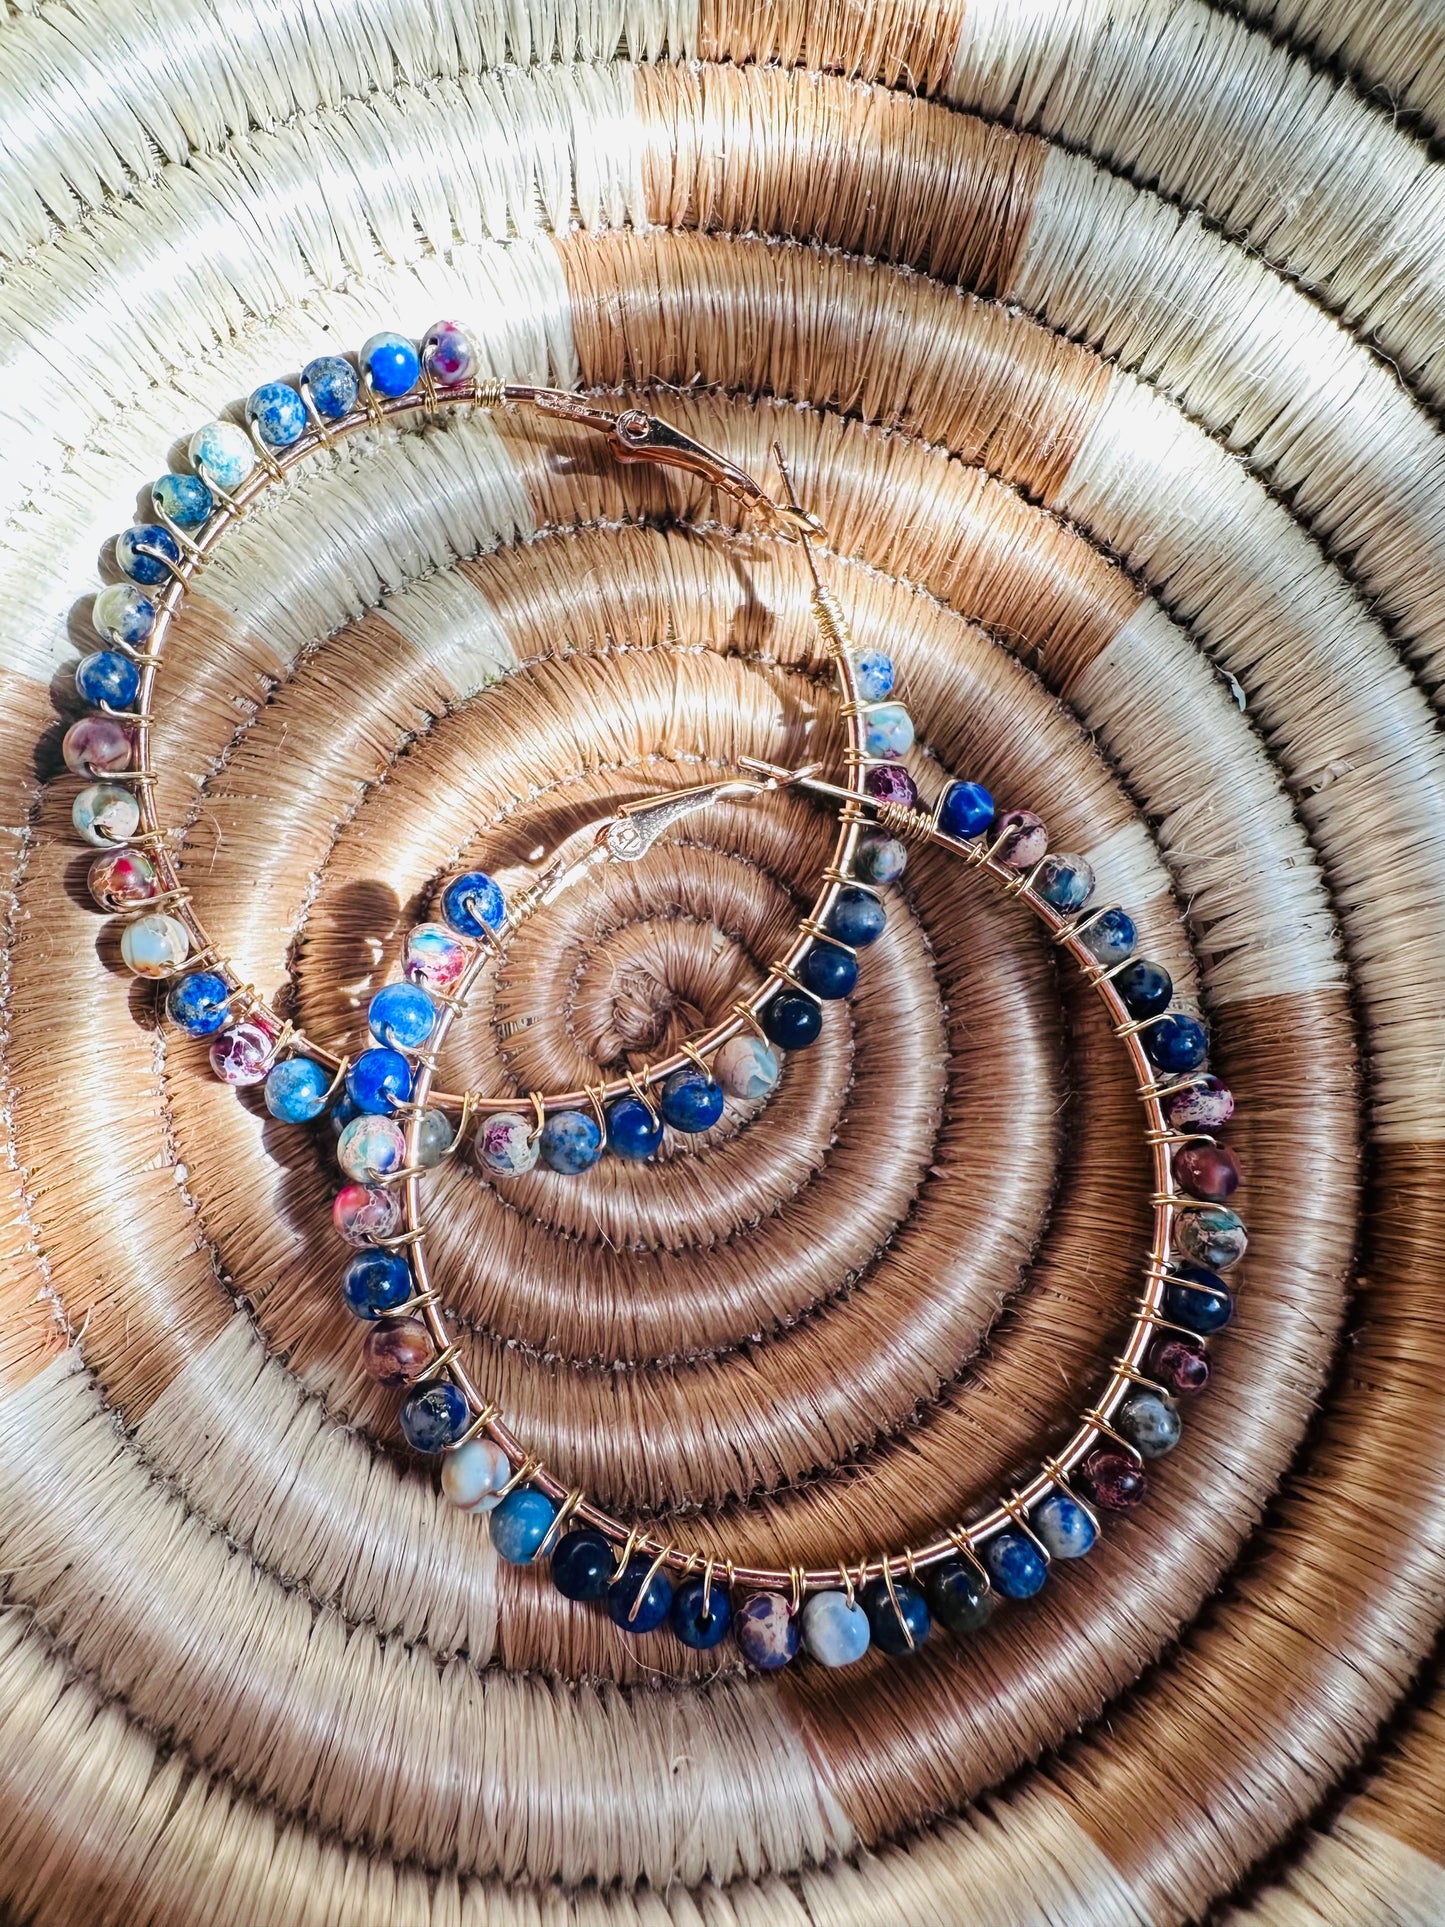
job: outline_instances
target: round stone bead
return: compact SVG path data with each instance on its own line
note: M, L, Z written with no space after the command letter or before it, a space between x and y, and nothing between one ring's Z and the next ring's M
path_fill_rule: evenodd
M827 1591L812 1594L804 1604L801 1617L802 1642L808 1653L821 1664L832 1669L856 1663L868 1649L872 1638L868 1615L856 1601L850 1605L845 1594L839 1591Z
M114 550L117 565L128 578L145 586L153 586L167 581L171 575L161 556L178 565L181 559L181 551L178 543L170 531L160 524L138 524L120 533L116 540Z
M190 952L190 935L180 920L163 913L150 913L130 922L122 933L121 952L124 962L136 975L150 979L167 978L183 966Z
M386 1317L370 1323L362 1345L363 1366L376 1382L394 1386L410 1383L425 1369L435 1355L435 1347L426 1326L416 1319Z
M1176 1261L1164 1285L1161 1300L1161 1310L1168 1321L1206 1337L1224 1328L1232 1320L1234 1308L1233 1296L1222 1277L1205 1266L1185 1261Z
M444 1496L459 1509L481 1514L491 1512L499 1504L498 1493L511 1476L511 1467L503 1449L493 1440L478 1435L448 1452L442 1462L441 1485Z
M97 651L83 658L77 667L75 677L77 690L83 701L93 705L105 704L113 709L128 709L136 697L139 687L139 670L130 658L116 651Z
M724 1106L724 1091L712 1076L706 1075L694 1065L689 1064L678 1069L664 1080L659 1095L659 1105L666 1123L684 1134L695 1134L707 1130L720 1119Z
M548 1116L539 1141L541 1159L551 1169L565 1175L577 1175L595 1165L602 1153L602 1133L597 1121L586 1112L562 1111Z
M1231 1092L1216 1075L1205 1073L1195 1080L1189 1088L1174 1093L1166 1102L1165 1114L1170 1127L1176 1130L1212 1132L1226 1125L1234 1115L1234 1100Z
M374 1047L360 1054L346 1072L345 1087L348 1095L362 1112L389 1116L398 1104L409 1101L412 1087L412 1069L407 1059L398 1051L383 1047Z
M1152 1392L1142 1391L1133 1394L1119 1409L1115 1416L1116 1429L1147 1459L1162 1457L1174 1449L1181 1435L1181 1423L1177 1410L1162 1397Z
M551 1554L551 1575L554 1586L566 1598L580 1602L593 1602L605 1597L612 1582L616 1560L614 1548L602 1532L583 1526L564 1533L555 1545Z
M362 346L359 359L376 392L385 397L397 397L407 394L417 383L421 370L420 360L413 341L396 333L384 332L371 336Z
M956 1635L964 1636L980 1631L992 1616L994 1597L981 1572L971 1564L961 1560L948 1560L931 1569L926 1576L925 1588L931 1612L943 1626Z
M207 424L194 433L188 446L188 455L193 466L210 486L230 494L239 489L252 473L258 460L257 452L248 434L237 424L218 420Z
M380 1318L405 1303L414 1295L414 1285L410 1267L403 1253L381 1249L360 1250L346 1265L342 1279L342 1292L347 1306L357 1317L368 1320Z
M1233 1154L1227 1147L1202 1143L1181 1146L1174 1155L1173 1168L1175 1179L1180 1188L1193 1196L1213 1202L1224 1202L1234 1194L1240 1182L1239 1167Z
M777 1593L757 1592L745 1599L734 1618L735 1637L745 1659L762 1671L780 1670L792 1660L799 1648L800 1632L797 1618L792 1614L788 1600Z
M88 785L78 793L72 806L72 823L82 839L93 846L104 848L123 843L139 829L140 819L139 805L133 792L119 785L104 783Z
M653 1562L649 1556L636 1554L629 1561L623 1572L608 1588L607 1607L609 1617L623 1630L636 1636L655 1630L667 1619L673 1600L673 1589L670 1578L661 1569L649 1576Z
M1046 854L1048 843L1048 831L1043 821L1035 812L1020 809L1006 812L996 820L994 858L1006 868L1018 871L1028 870Z
M452 990L464 972L471 954L468 946L441 923L427 922L413 928L406 939L403 958L404 973L410 981L444 992Z
M675 1591L669 1617L673 1632L680 1642L693 1650L706 1651L719 1645L731 1627L732 1619L731 1605L727 1594L714 1585L707 1594L706 1610L704 1606L705 1585L700 1577L684 1581Z
M1040 1591L1047 1577L1047 1564L1043 1555L1025 1534L1013 1529L1005 1529L987 1544L983 1554L994 1590L1003 1597L1017 1600L1032 1597Z
M1061 914L1068 915L1082 909L1093 892L1095 880L1093 869L1083 857L1071 854L1053 853L1046 857L1031 887L1035 894Z
M329 421L341 419L355 407L358 391L358 377L350 362L342 357L331 355L314 358L302 369L301 382L309 394L318 414Z
M333 1131L338 1138L347 1126L361 1114L346 1094L343 1081L339 1094L334 1098L328 1115Z
M138 646L144 643L153 629L156 612L154 602L136 585L128 582L109 585L98 593L93 603L92 620L97 633L104 638Z
M180 528L191 529L203 525L213 513L215 502L211 491L199 476L185 473L169 473L159 478L152 486L152 494L156 509Z
M854 856L854 870L861 880L878 885L887 885L900 880L907 866L907 849L903 842L880 832L872 831L861 834Z
M263 1095L267 1110L280 1121L288 1123L310 1122L321 1115L327 1105L331 1074L321 1062L297 1055L273 1064L265 1079Z
M349 1121L341 1131L337 1144L338 1163L347 1176L361 1184L373 1184L402 1168L405 1160L405 1135L397 1121L393 1118L362 1114Z
M1243 1221L1234 1211L1222 1206L1215 1205L1180 1212L1175 1235L1180 1249L1188 1258L1216 1272L1228 1270L1246 1254L1248 1241Z
M1114 987L1132 1018L1138 1020L1154 1017L1167 1010L1173 994L1173 982L1170 973L1162 966L1149 960L1136 958L1125 966L1113 979Z
M417 1121L416 1154L418 1162L426 1169L436 1168L446 1156L455 1138L455 1126L448 1114L439 1109L429 1109L421 1113Z
M247 400L246 413L261 441L271 448L286 448L299 441L309 425L304 403L298 391L285 382L273 381L254 389Z
M822 1012L817 1003L800 993L784 989L780 991L765 1004L759 1014L759 1020L769 1039L782 1050L792 1051L804 1049L816 1041L822 1026Z
M920 1587L900 1578L894 1581L894 1598L890 1596L886 1583L881 1577L864 1586L858 1595L858 1603L867 1617L873 1644L890 1657L902 1657L920 1648L931 1633L931 1618L924 1593Z
M830 943L815 942L804 955L796 969L799 981L815 995L826 1000L837 1000L848 997L856 986L858 975L858 962L848 951Z
M1202 1064L1207 1056L1208 1042L1205 1028L1199 1020L1185 1013L1175 1012L1167 1015L1141 1035L1149 1059L1158 1069L1171 1075L1186 1073Z
M915 729L911 716L901 704L887 703L866 713L864 720L864 752L868 757L878 759L899 759L914 745Z
M1030 1517L1030 1525L1053 1559L1068 1560L1083 1557L1092 1549L1097 1536L1097 1529L1088 1511L1066 1492L1054 1489L1035 1507Z
M996 813L993 796L980 784L958 780L949 785L941 801L938 812L938 825L947 835L966 840L978 837L992 825Z
M754 1034L742 1033L732 1039L719 1050L713 1061L714 1075L727 1093L744 1101L754 1101L766 1097L777 1085L782 1070L777 1052Z
M612 1153L632 1161L642 1161L654 1155L661 1145L663 1136L662 1121L647 1104L633 1094L615 1100L607 1109L607 1144Z
M408 1443L417 1451L430 1454L441 1452L465 1431L471 1415L463 1394L450 1381L438 1380L412 1389L403 1400L400 1412L401 1429Z
M498 1554L509 1563L519 1565L532 1563L556 1516L556 1505L546 1494L534 1487L519 1486L505 1496L489 1514L490 1537Z
M1145 1374L1163 1387L1173 1396L1190 1396L1200 1393L1207 1387L1210 1376L1209 1358L1201 1340L1163 1334L1153 1345L1147 1357Z
M102 910L115 911L136 907L158 894L160 886L154 864L142 850L121 849L102 853L94 858L88 870L87 883L91 896Z
M424 338L421 351L421 365L434 381L443 386L457 385L471 380L476 373L477 359L470 339L460 324L454 321L438 321L429 328Z
M538 1162L540 1152L534 1119L513 1113L498 1113L483 1119L476 1131L477 1155L484 1169L503 1178L517 1176L532 1170Z
M368 1023L372 1035L380 1044L399 1050L414 1050L420 1047L430 1035L437 1021L437 1007L425 990L416 984L405 982L386 985L372 997L368 1009Z
M270 1032L256 1022L245 1021L222 1031L210 1047L209 1060L214 1074L222 1081L236 1087L248 1087L262 1084L269 1069L275 1042Z
M839 890L828 919L828 930L841 942L856 950L868 947L881 935L886 925L886 911L879 897L870 890L848 884Z
M1112 907L1104 910L1079 933L1079 941L1096 962L1107 968L1125 961L1132 956L1138 938L1133 921L1122 908Z
M884 761L867 770L862 783L865 793L881 802L890 803L902 808L912 809L917 806L919 795L917 785L910 773L900 763Z
M65 764L73 773L85 776L100 776L131 769L133 750L132 738L127 728L114 718L100 714L82 717L70 726L63 738L62 751Z
M481 872L467 872L453 879L443 891L441 901L443 917L452 930L472 939L481 938L486 930L495 930L504 922L505 906L502 891L492 878Z
M230 1008L230 992L225 979L216 972L207 970L188 974L173 984L167 994L166 1011L170 1020L187 1033L196 1037L212 1036L226 1025Z
M1125 1452L1102 1447L1092 1452L1082 1464L1081 1477L1095 1503L1103 1509L1116 1512L1129 1511L1141 1504L1147 1496L1147 1476L1143 1468Z
M375 1241L390 1237L400 1230L404 1217L398 1190L352 1182L346 1185L338 1192L333 1202L332 1213L334 1227L346 1243L354 1247L364 1247Z
M865 650L858 654L855 663L855 674L860 695L864 701L877 702L886 699L892 692L895 679L895 667L891 658L881 651Z

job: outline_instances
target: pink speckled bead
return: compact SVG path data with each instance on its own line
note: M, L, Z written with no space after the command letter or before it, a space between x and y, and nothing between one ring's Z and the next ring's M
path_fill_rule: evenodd
M78 775L99 776L127 770L132 766L133 745L129 731L114 718L101 714L92 714L81 718L66 731L61 748L67 768Z
M993 852L996 861L1008 868L1021 871L1030 868L1044 857L1048 848L1048 831L1042 820L1036 813L1026 810L1013 810L1000 815L995 823L993 833L996 840Z
M427 922L413 928L406 939L403 961L404 974L410 981L444 992L450 991L460 978L470 958L471 950L465 942L440 923Z
M354 1182L344 1186L333 1202L333 1223L340 1236L351 1246L362 1247L375 1240L390 1237L400 1229L403 1216L401 1199L396 1191Z
M460 324L454 321L438 321L429 328L422 344L421 359L424 370L439 384L445 386L460 384L471 379L476 372L476 355L470 339Z
M233 1086L242 1087L258 1085L264 1081L270 1066L274 1040L267 1030L254 1021L245 1021L221 1032L211 1045L209 1054L211 1066L217 1077Z

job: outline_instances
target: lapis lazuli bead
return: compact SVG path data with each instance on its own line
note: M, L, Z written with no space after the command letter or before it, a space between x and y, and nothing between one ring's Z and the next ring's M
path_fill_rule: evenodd
M645 1102L630 1094L616 1100L607 1109L607 1144L612 1153L632 1161L642 1161L654 1155L661 1146L663 1135L663 1122Z
M864 752L869 758L895 760L902 758L915 742L915 726L906 708L899 703L887 703L867 712L864 718Z
M193 434L188 446L190 460L210 486L232 493L240 488L254 470L258 459L256 450L248 434L237 423L217 420L204 425Z
M445 1380L437 1380L412 1389L403 1400L399 1416L402 1431L409 1444L416 1450L430 1454L440 1452L453 1443L468 1427L470 1412L464 1396L456 1386Z
M972 839L982 834L993 823L996 807L992 795L980 784L956 780L946 790L938 810L938 826L947 834L960 839Z
M177 566L181 559L180 546L168 529L158 524L138 524L122 532L116 539L115 555L118 566L132 580L146 586L151 586L168 581L170 572L159 556L164 556ZM154 550L160 554L143 553L142 550Z
M802 1641L808 1653L821 1664L833 1668L852 1664L862 1657L873 1641L867 1613L856 1600L851 1604L843 1591L825 1591L810 1595L802 1609Z
M660 1107L666 1123L682 1133L693 1134L709 1129L721 1117L724 1106L724 1094L720 1084L690 1063L676 1070L663 1082L659 1096Z
M1181 1074L1196 1068L1206 1060L1208 1046L1207 1033L1199 1020L1185 1013L1175 1012L1166 1016L1142 1034L1146 1053L1153 1064L1162 1071L1172 1074Z
M864 1586L858 1595L858 1602L867 1617L874 1645L890 1657L901 1657L921 1647L931 1633L931 1618L923 1591L919 1586L902 1579L895 1579L892 1598L884 1580L880 1577Z
M280 1121L290 1123L311 1122L325 1110L332 1075L324 1065L312 1059L298 1056L283 1059L272 1066L265 1080L263 1095L268 1111Z
M579 1527L564 1533L552 1549L550 1567L553 1584L563 1596L575 1601L597 1601L605 1596L612 1582L615 1564L614 1548L602 1533L590 1527Z
M372 1035L380 1044L401 1050L416 1050L424 1043L434 1029L438 1016L436 1004L424 989L412 983L402 982L385 986L372 997L368 1009L368 1023Z
M848 997L856 986L858 975L858 962L849 952L834 944L817 941L805 954L795 969L799 981L817 996L826 1000L836 1000Z
M765 1004L759 1014L759 1020L769 1040L783 1050L794 1051L806 1048L815 1042L821 1030L822 1012L817 1002L797 992L782 989Z
M726 1636L731 1624L732 1614L728 1595L714 1585L709 1591L700 1577L686 1580L675 1590L669 1616L672 1630L681 1643L694 1650L707 1651L717 1646Z
M1079 932L1079 941L1096 962L1107 968L1125 961L1133 954L1138 937L1132 918L1122 908L1110 907L1103 911Z
M139 670L130 658L116 651L97 651L83 658L77 667L75 678L77 690L83 700L94 705L104 704L115 710L128 710L137 695L139 687Z
M860 838L854 855L853 866L857 875L865 881L880 885L896 882L904 873L907 865L907 848L900 840L877 832L867 832Z
M984 1549L983 1554L994 1589L1002 1596L1012 1599L1027 1599L1040 1591L1047 1577L1047 1564L1043 1555L1022 1532L1010 1529L999 1533Z
M360 1318L373 1319L383 1317L410 1298L414 1290L410 1266L403 1253L377 1248L361 1250L348 1264L343 1274L342 1289L344 1298L351 1311Z
M1066 915L1076 912L1086 904L1093 891L1095 879L1092 868L1083 857L1063 853L1050 853L1043 860L1031 886L1033 892L1057 911Z
M190 1035L198 1037L212 1036L228 1022L230 992L225 980L216 972L200 971L180 978L169 989L166 1002L167 1013L171 1020Z
M519 1486L501 1500L488 1517L490 1538L498 1554L510 1564L531 1564L556 1518L557 1506L545 1493L534 1487Z
M384 332L370 337L361 347L360 360L376 392L386 397L397 397L407 394L416 385L421 373L420 359L413 341L399 334Z
M215 501L210 489L201 477L192 474L171 472L159 478L152 486L152 496L157 510L178 527L190 529L202 526L214 511Z
M828 929L841 942L856 950L870 946L882 933L886 924L886 911L880 899L872 891L849 885L840 890L828 918Z
M1166 1011L1173 994L1172 976L1164 967L1147 959L1134 959L1113 980L1117 992L1132 1018L1144 1020Z
M109 584L96 595L92 610L92 621L97 633L106 639L119 641L135 646L142 644L151 633L156 617L155 605L134 582Z
M1220 1275L1204 1266L1187 1261L1175 1261L1163 1287L1161 1305L1163 1316L1170 1322L1206 1337L1222 1329L1232 1320L1234 1309L1233 1295Z
M469 872L454 878L443 892L441 904L443 917L448 925L460 934L474 939L482 936L486 930L499 928L505 918L505 906L502 891L492 878L481 872Z
M356 403L359 385L357 374L351 363L342 357L333 355L314 358L303 368L301 379L318 413L327 420L338 420L350 413Z
M361 1053L347 1071L345 1086L348 1095L361 1112L376 1115L390 1115L397 1105L409 1100L412 1087L412 1068L407 1059L395 1049L376 1047Z
M565 1175L577 1175L595 1165L602 1152L602 1134L596 1119L584 1112L562 1111L548 1115L539 1143L541 1159L552 1169Z
M653 1559L637 1553L629 1561L622 1574L610 1585L607 1595L607 1609L612 1621L626 1632L637 1635L655 1630L666 1620L673 1601L673 1589L670 1579L662 1570L651 1572Z
M1047 1495L1030 1514L1030 1524L1052 1558L1066 1560L1084 1557L1094 1545L1097 1531L1089 1512L1068 1493L1056 1490Z
M1181 1435L1181 1422L1177 1410L1157 1394L1141 1390L1127 1399L1114 1415L1115 1428L1147 1459L1164 1456L1175 1448Z
M956 1635L966 1635L979 1631L992 1617L994 1597L981 1572L972 1565L960 1560L950 1560L930 1569L926 1581L926 1592L931 1611L941 1624Z
M246 406L247 418L254 424L257 435L268 447L281 448L290 446L301 438L308 426L308 416L300 394L286 382L274 381L262 385L250 393Z

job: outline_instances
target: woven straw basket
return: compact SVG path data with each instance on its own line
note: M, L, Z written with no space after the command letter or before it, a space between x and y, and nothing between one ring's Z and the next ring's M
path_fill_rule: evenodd
M525 0L37 0L0 18L4 916L0 1427L0 1914L68 1927L583 1922L619 1927L1117 1927L1445 1921L1445 1708L1439 1668L1445 1541L1445 1026L1445 437L1445 10L1429 0ZM928 763L1042 813L1058 848L1081 849L1213 1030L1215 1062L1237 1092L1251 1249L1240 1314L1150 1502L1030 1605L903 1661L764 1676L570 1606L439 1498L432 1466L408 1455L338 1301L327 1163L213 1080L126 973L86 893L58 746L102 552L197 425L318 353L445 314L469 325L490 375L636 396L760 475L777 438L828 531L827 569L860 639L891 647ZM450 1304L474 1373L547 1459L613 1507L774 1564L915 1544L1050 1448L1111 1358L1149 1224L1134 1088L1100 1010L1017 906L922 851L875 963L761 1113L649 1166L493 1186L449 1167L436 1206ZM685 474L616 469L579 432L501 410L367 434L307 468L223 547L175 633L158 696L158 805L212 934L267 992L291 975L308 1032L349 1050L419 902L460 857L502 873L616 800L753 756L799 762L837 750L838 712L817 667L799 558ZM529 926L454 1041L452 1086L566 1088L688 1033L757 976L818 865L827 822L797 798L720 815Z

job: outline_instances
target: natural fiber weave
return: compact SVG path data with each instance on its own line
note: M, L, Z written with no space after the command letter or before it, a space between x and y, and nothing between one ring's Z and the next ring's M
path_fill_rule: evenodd
M1121 1927L1436 1922L1445 1916L1441 1326L1445 564L1445 170L1445 33L1434 0L841 0L280 8L268 0L42 0L0 18L1 789L6 832L0 1188L0 1912L63 1927L607 1921L621 1927ZM636 395L760 474L776 438L830 532L829 572L861 641L888 643L927 759L1042 812L1057 848L1081 848L1214 1031L1216 1063L1237 1092L1251 1246L1239 1319L1147 1510L967 1648L940 1637L913 1661L763 1678L654 1634L633 1640L509 1566L406 1453L337 1301L327 1168L161 1029L88 902L57 748L98 555L196 424L318 351L446 312L469 323L489 374ZM437 1261L470 1370L546 1457L613 1505L677 1521L692 1543L822 1562L956 1517L1047 1446L1112 1355L1146 1228L1136 1105L1100 1016L1023 913L924 851L859 987L765 1109L643 1167L439 1183ZM175 632L160 685L159 796L203 919L260 987L293 973L306 1030L348 1049L429 885L461 858L504 871L617 800L751 756L825 758L839 739L798 560L679 474L612 469L582 435L504 412L365 437L311 466L226 544ZM529 926L449 1046L447 1081L563 1087L645 1059L727 1004L775 952L826 844L824 819L794 800L696 818L687 837Z

